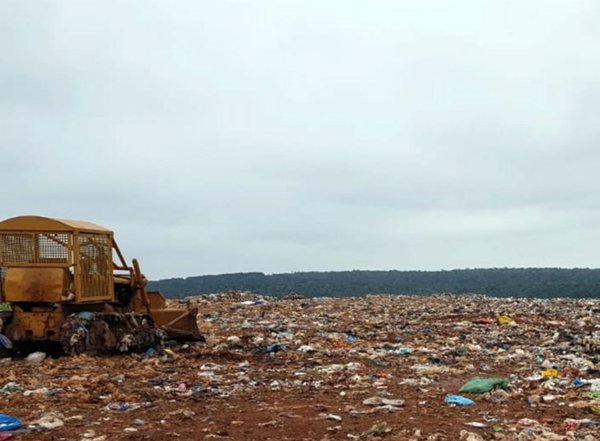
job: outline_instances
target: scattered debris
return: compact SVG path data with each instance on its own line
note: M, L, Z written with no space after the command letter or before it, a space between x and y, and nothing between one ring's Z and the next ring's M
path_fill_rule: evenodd
M46 357L36 364L20 357L1 361L0 406L24 424L7 434L25 440L122 441L136 439L344 439L469 440L600 440L600 327L598 320L600 300L574 300L496 299L479 296L368 296L360 298L305 298L275 299L249 293L232 292L187 298L186 302L199 309L198 324L208 341L183 345L174 342L142 353L111 356Z

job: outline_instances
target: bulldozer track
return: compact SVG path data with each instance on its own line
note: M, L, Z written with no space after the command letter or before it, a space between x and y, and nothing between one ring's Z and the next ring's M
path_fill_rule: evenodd
M142 351L150 347L160 346L165 337L165 332L155 326L153 320L149 315L134 313L79 313L68 317L61 327L60 342L63 354L76 355L84 353L93 354L100 353Z

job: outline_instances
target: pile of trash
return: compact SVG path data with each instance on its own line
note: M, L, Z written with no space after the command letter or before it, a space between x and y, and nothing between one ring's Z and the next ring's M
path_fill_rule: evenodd
M573 300L495 299L477 295L401 296L380 295L355 298L304 298L297 296L281 299L236 292L188 298L199 307L198 325L208 341L201 343L172 343L163 348L152 348L145 353L106 357L45 357L38 354L25 359L0 359L3 375L0 382L0 440L12 435L15 439L96 441L169 438L293 440L312 439L481 440L600 440L600 300Z

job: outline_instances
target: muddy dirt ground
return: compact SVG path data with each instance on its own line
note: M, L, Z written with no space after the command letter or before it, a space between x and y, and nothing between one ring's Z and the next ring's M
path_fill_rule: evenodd
M364 439L417 440L545 439L552 440L599 440L600 398L595 392L600 381L600 325L600 301L490 299L479 296L392 297L383 296L343 299L270 299L246 293L229 293L193 298L200 310L199 324L208 342L170 346L166 352L106 356L50 357L39 363L29 363L22 359L1 360L0 412L20 418L24 427L12 433L17 440L55 441L170 440L340 440ZM510 387L481 394L460 394L475 401L474 405L461 407L444 403L447 394L458 394L462 385L474 377L507 378Z

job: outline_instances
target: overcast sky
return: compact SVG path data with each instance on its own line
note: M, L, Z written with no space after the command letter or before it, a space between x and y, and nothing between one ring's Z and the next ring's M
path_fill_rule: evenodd
M138 257L149 279L244 271L280 272L310 270L376 269L446 269L472 267L535 266L600 267L600 1L583 1L311 0L235 1L4 1L0 2L0 134L1 218L31 214L88 220L113 229L126 257Z

